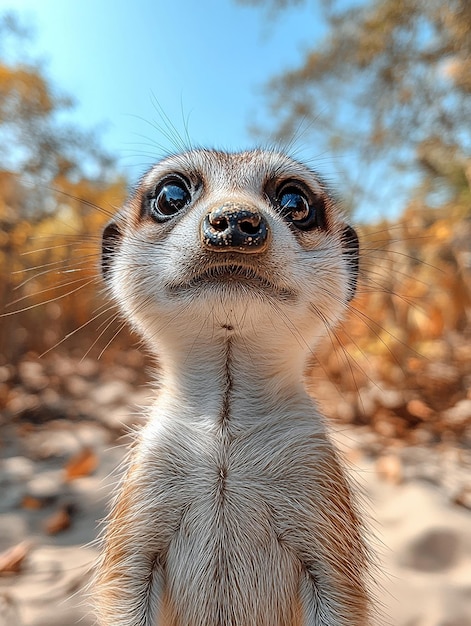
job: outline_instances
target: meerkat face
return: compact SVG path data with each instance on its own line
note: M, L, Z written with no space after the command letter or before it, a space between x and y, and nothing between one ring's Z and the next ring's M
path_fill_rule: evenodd
M239 324L259 322L274 324L277 318L288 318L291 323L315 327L320 323L327 327L337 322L355 292L358 270L358 240L354 230L345 224L338 208L319 177L310 169L280 153L265 151L255 151L232 154L214 151L197 150L164 159L148 172L124 208L103 231L102 273L113 295L129 318L147 335L155 320L185 324L184 320L232 315Z

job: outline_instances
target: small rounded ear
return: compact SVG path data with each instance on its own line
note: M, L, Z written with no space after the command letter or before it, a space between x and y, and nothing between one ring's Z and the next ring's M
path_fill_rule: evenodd
M350 226L346 225L343 230L341 238L343 250L343 254L346 255L350 277L350 288L349 301L354 297L356 290L358 280L359 268L359 256L360 246L358 237L355 230Z
M114 255L115 254L119 243L122 237L122 234L118 226L116 221L112 220L103 230L102 239L101 264L102 277L106 280L108 279Z

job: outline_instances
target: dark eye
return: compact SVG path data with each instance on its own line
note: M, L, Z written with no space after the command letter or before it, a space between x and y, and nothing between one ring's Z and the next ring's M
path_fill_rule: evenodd
M179 179L172 179L163 183L157 188L155 197L151 201L152 216L159 221L163 219L171 217L188 205L191 199L191 194L185 182Z
M283 216L297 227L303 230L307 230L317 225L317 213L314 206L311 205L303 190L295 186L289 185L282 188L278 194L277 198L280 210Z

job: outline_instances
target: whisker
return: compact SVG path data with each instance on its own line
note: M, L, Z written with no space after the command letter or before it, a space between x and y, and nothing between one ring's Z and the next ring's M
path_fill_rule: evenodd
M100 328L104 326L100 333L87 350L80 360L84 360L106 332L119 316L119 312L115 311L112 315L107 318L99 327ZM100 358L104 352L109 346L114 339L115 335L111 340L100 353L98 358ZM107 312L115 308L113 304L112 306L108 307L105 312ZM120 327L119 332L122 331Z
M79 262L74 262L70 261L70 265L65 267L69 269L64 269L64 265L63 261L58 261L51 264L46 264L32 269L38 269L42 267L55 266L40 272L38 272L23 281L14 287L15 291L36 280L43 276L56 274L61 275L81 272L85 272L89 273L90 269L90 260L96 258L91 255L89 257L81 259ZM59 287L62 285L56 285L49 287L52 288ZM28 295L24 297L32 297Z
M122 331L127 325L127 320L124 320L120 326L118 328L111 338L101 351L98 356L98 360L100 360L104 353L115 339ZM118 313L115 318L118 317Z
M106 313L113 307L109 305L108 309L107 309L96 314L91 318L81 325L72 331L68 333L59 341L53 346L44 351L40 356L40 358L44 357L47 354L62 344L81 330L89 325L94 321ZM89 348L87 355L90 350Z
M87 207L97 211L109 218L111 218L115 211L115 208L110 207L110 211L101 206L83 197L79 197L70 192L60 188L51 186L49 184L33 182L30 186L34 188L35 187L39 186L43 189L55 194L65 197ZM25 183L28 185L30 183Z
M5 317L19 314L32 309L54 302L58 301L71 295L79 291L85 287L95 282L96 282L96 278L92 278L92 279L84 283L78 287L65 293L41 302L13 311L0 314L0 317ZM36 293L35 295L43 293L55 288L54 286ZM27 298L31 296L25 296L12 303L11 302L9 306L14 304ZM79 281L73 281L75 283Z
M86 279L82 277L73 280L56 284L50 286L40 290L34 293L34 296L39 296L54 290L75 285L80 282ZM8 307L12 306L32 297L33 294L26 294L11 302L7 305ZM59 297L65 297L70 294L74 293L77 290L72 290ZM95 277L85 284L87 285L90 284L96 280L96 277ZM20 310L15 312L21 312Z
M86 237L79 236L76 234L68 236L62 234L60 238L65 239L70 238L70 241L41 248L35 248L31 250L22 251L19 255L21 257L36 255L43 252L48 252L58 250L65 248L75 250L75 244L79 241L81 246L87 245L88 247L79 248L86 250L90 248L95 251L99 250L98 244L101 242L101 238L97 236L90 236L88 242ZM36 238L34 239L54 239L49 235ZM28 268L23 271L29 271Z

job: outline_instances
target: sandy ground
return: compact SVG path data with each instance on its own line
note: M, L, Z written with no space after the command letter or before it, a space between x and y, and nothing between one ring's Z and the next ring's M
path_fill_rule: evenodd
M114 402L114 414L107 406L107 420L52 421L38 428L24 427L19 438L17 428L7 426L3 428L0 469L0 552L15 546L19 563L10 567L19 571L0 575L0 626L90 626L93 622L86 590L92 564L97 552L93 544L115 482L115 469L124 455L126 438L120 437L116 424L130 412L123 403ZM335 436L365 493L365 508L371 516L379 562L376 578L383 617L377 623L401 626L471 626L471 500L464 497L469 487L469 455L453 447L438 450L401 447L379 457L372 453L375 441L367 430L338 431Z

